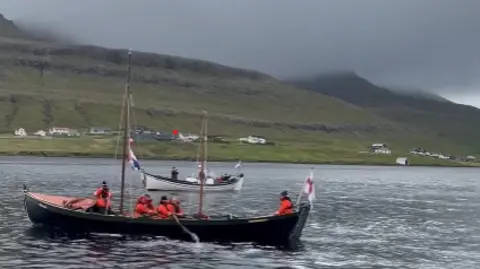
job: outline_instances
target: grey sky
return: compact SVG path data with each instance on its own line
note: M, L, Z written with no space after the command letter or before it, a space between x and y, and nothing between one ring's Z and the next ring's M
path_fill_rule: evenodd
M0 12L10 19L33 22L70 35L82 42L112 47L130 47L140 50L204 59L234 66L255 69L280 77L288 77L334 70L353 70L377 83L420 87L455 96L460 95L467 96L480 91L480 1L476 0L247 0L176 0L172 1L148 0L0 0Z

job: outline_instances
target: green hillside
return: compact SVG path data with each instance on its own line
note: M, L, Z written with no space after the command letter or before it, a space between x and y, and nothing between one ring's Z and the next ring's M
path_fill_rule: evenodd
M434 148L454 154L462 154L470 152L469 146L435 130L427 130L423 126L400 119L403 115L386 117L377 110L345 100L309 90L296 87L259 72L229 67L205 61L134 51L132 59L132 89L135 106L135 125L147 126L158 131L169 132L175 129L185 132L199 132L201 111L206 108L209 112L209 134L220 135L233 142L244 136L260 135L275 143L274 147L258 146L237 147L237 143L226 145L212 145L209 156L215 159L236 159L268 161L359 163L393 163L397 155L403 155L412 147ZM91 46L81 46L42 41L40 37L30 38L16 27L0 31L0 133L12 133L15 128L24 128L30 133L55 126L85 129L95 126L118 128L123 93L125 85L127 51ZM109 154L114 148L114 139L88 141L83 140L28 141L24 140L0 139L0 154L45 153L59 155L70 152L74 155ZM196 146L182 146L158 143L154 145L145 145L143 154L152 157L188 158L196 156ZM397 154L388 158L368 156L357 152L367 149L373 143L388 143Z
M453 103L441 97L422 92L391 90L377 86L353 73L338 73L294 80L290 81L292 85L337 98L367 110L383 118L397 123L401 125L430 132L431 139L435 140L440 137L462 146L472 153L480 153L480 143L478 139L478 134L480 130L480 110L475 107Z

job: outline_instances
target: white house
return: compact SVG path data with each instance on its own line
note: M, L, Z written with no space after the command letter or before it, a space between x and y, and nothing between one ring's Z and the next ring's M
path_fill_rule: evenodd
M377 154L391 154L391 151L386 144L380 143L375 143L377 144L372 144L371 148L371 152Z
M104 135L111 134L112 132L111 128L99 127L92 127L91 129L90 127L89 134L92 135Z
M266 139L252 136L248 136L247 138L240 138L239 141L241 142L253 144L266 144Z
M45 137L46 136L46 132L42 130L38 130L34 135L36 136Z
M69 135L70 131L70 128L56 127L52 127L48 132L49 134L53 136L54 135Z
M189 133L183 134L180 132L178 135L178 139L183 141L186 142L192 142L198 140L200 138L199 135Z
M23 128L19 128L15 130L14 133L15 136L20 136L22 137L27 136L27 133L25 129Z

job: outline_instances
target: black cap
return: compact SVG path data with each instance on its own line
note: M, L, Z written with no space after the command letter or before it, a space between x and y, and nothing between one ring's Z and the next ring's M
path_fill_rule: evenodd
M167 200L168 200L167 196L162 196L160 200L162 201Z
M279 194L282 196L288 196L288 192L286 190L284 191L283 191Z
M106 181L103 181L102 183L103 185L107 185Z

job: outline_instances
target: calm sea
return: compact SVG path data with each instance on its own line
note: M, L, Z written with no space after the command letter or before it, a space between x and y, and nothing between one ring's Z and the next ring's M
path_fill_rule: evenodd
M480 169L468 168L377 167L345 166L315 166L316 200L302 237L302 247L289 251L243 244L225 246L205 243L196 244L159 238L124 239L108 236L94 236L76 239L47 235L32 227L22 207L22 186L25 182L32 191L63 195L88 196L106 179L118 198L120 186L120 163L113 160L95 159L1 157L0 162L0 211L0 268L249 268L456 268L480 268ZM245 164L241 167L246 176L245 188L239 193L206 194L206 212L240 215L261 215L273 213L278 207L278 195L283 190L289 190L295 200L310 166L281 164ZM182 177L194 172L196 164L188 162L164 162L142 161L142 165L148 172L168 174L171 167L176 165ZM143 193L139 174L128 170L127 192L134 198ZM218 174L235 172L234 163L209 163L210 169ZM198 201L198 194L179 194L188 211L195 212ZM157 200L161 193L153 193Z

